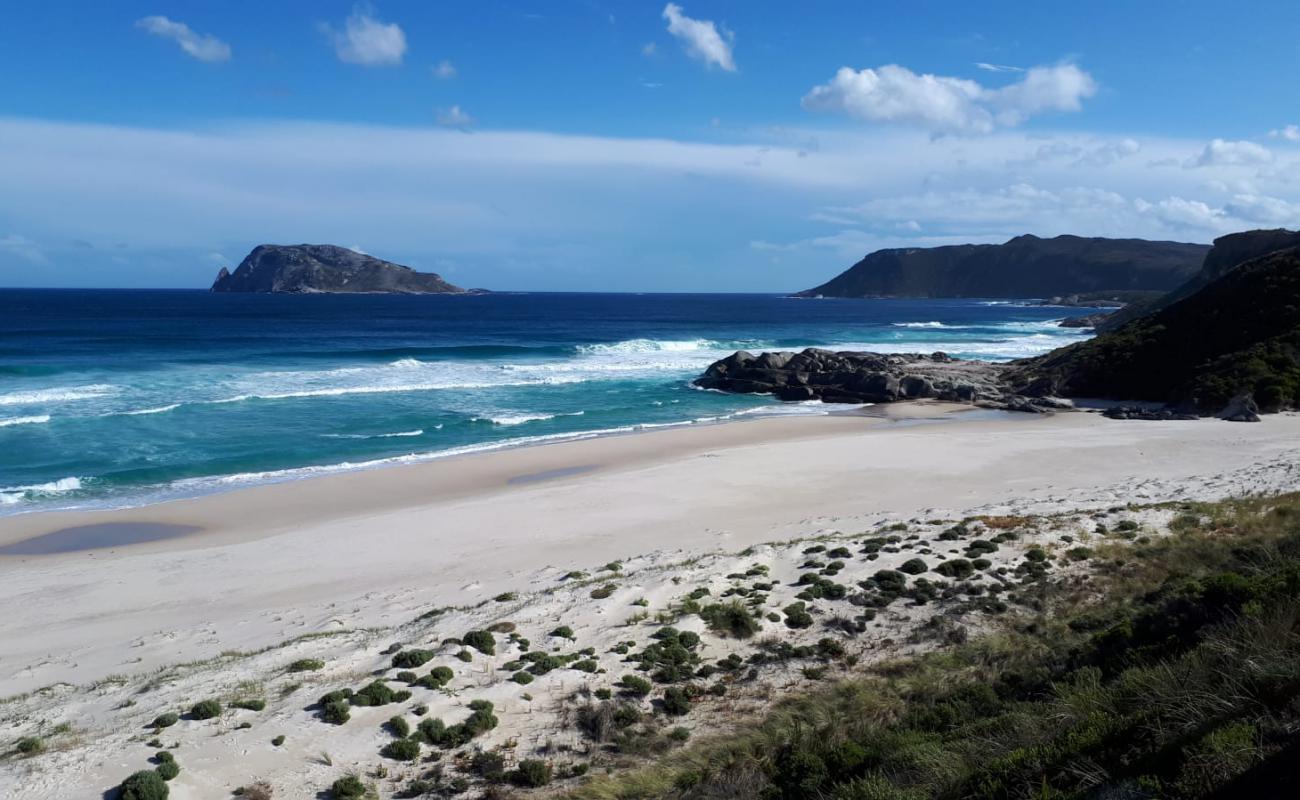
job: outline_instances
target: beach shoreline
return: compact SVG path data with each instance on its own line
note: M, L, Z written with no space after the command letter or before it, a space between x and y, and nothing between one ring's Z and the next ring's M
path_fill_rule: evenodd
M780 418L554 444L256 487L135 509L22 515L4 520L0 543L18 542L79 525L131 522L196 527L196 532L113 548L0 558L0 604L29 611L0 621L7 652L0 659L0 697L58 683L85 684L115 673L153 669L234 649L257 649L307 633L397 624L434 605L466 605L537 582L544 575L649 553L698 554L877 524L881 520L973 508L1120 502L1136 498L1207 497L1289 486L1297 474L1262 466L1286 457L1300 437L1300 415L1275 415L1254 426L1210 420L1123 424L1093 414L1017 415L914 424L957 407L927 404L862 415Z

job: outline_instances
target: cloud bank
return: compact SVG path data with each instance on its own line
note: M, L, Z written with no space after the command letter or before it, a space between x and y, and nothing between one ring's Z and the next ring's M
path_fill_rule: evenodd
M1097 84L1089 74L1071 63L1025 69L1017 81L999 89L988 88L973 80L917 73L896 64L858 70L842 66L828 83L816 86L805 95L801 104L810 111L839 112L865 121L908 124L941 133L988 133L1000 127L1012 127L1035 115L1050 111L1073 112L1081 109L1083 100L1096 94Z

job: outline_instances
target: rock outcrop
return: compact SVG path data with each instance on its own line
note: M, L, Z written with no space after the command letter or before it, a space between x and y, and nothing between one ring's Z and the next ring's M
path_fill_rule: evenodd
M376 293L431 294L463 293L467 290L448 283L435 273L424 273L345 248L332 245L262 245L255 247L232 274L223 266L211 288L215 292L282 293Z
M1208 249L1206 245L1127 239L1113 239L1060 236L1046 239L1025 234L1000 245L960 245L929 248L900 248L875 251L829 282L796 294L802 297L962 297L1041 298L1079 294L1101 296L1142 291L1166 292L1189 280L1199 269Z
M694 384L703 388L732 392L771 394L785 401L818 400L829 403L881 403L928 398L975 404L987 407L1037 412L1069 405L1060 400L1044 397L1016 397L1007 392L1001 380L1002 366L986 362L956 360L941 352L929 354L882 354L867 352L838 352L811 348L798 352L767 352L757 355L742 350L712 364Z

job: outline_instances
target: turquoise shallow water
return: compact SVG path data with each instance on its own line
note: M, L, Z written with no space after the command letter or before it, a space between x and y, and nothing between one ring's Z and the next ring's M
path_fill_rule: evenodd
M670 425L698 424L752 415L825 413L819 404L784 405L765 397L727 395L693 389L688 383L712 361L738 349L796 349L808 346L900 352L946 351L954 356L1002 360L1036 354L1087 336L1055 324L1062 316L1090 312L979 300L800 300L768 295L497 294L459 297L221 295L198 291L102 291L0 290L0 515L50 508L128 505L257 483L489 449Z

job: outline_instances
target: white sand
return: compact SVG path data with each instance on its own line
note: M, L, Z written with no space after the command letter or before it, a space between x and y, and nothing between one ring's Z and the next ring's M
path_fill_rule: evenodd
M565 622L584 632L577 647L619 641L607 615L636 613L630 602L644 595L657 609L682 593L668 577L704 580L737 567L711 561L703 574L665 566L694 556L833 531L860 532L888 519L1015 511L1037 513L1171 499L1202 499L1300 488L1300 415L1275 415L1256 425L1219 422L1117 422L1079 413L1045 417L1010 415L941 422L847 416L764 420L560 444L248 489L134 510L28 515L0 520L0 544L67 527L115 520L200 525L202 532L178 539L99 551L0 560L0 697L55 686L31 698L0 704L0 738L69 720L86 733L68 751L0 765L26 788L23 797L85 797L143 766L141 744L129 758L121 745L166 702L184 703L233 690L232 679L261 681L300 652L332 653L370 646L345 665L332 665L326 689L361 681L338 672L379 667L373 645L396 633L355 634L293 646L216 671L184 671L136 707L120 709L122 691L138 691L146 681L130 677L87 688L111 675L141 676L168 665L272 646L303 634L402 625L432 607L475 604L501 593L551 590L563 572L636 557L636 580L606 605L563 591L509 609L509 618L538 626ZM258 716L257 740L230 728L243 717L224 718L212 743L201 730L170 729L164 740L187 736L173 798L220 797L258 773L283 786L339 773L309 759L327 738L338 763L371 763L384 738L377 725L393 711L367 708L348 727L349 739L300 710L317 693L314 685ZM475 679L503 705L503 729L529 730L516 685L500 683L492 667ZM269 724L291 734L292 759L265 744ZM492 606L448 623L466 628L502 615ZM576 688L582 676L567 671L568 688L534 684L541 699ZM127 733L119 729L130 715L141 717ZM464 633L438 628L438 637Z

